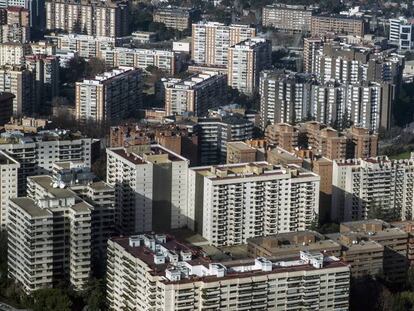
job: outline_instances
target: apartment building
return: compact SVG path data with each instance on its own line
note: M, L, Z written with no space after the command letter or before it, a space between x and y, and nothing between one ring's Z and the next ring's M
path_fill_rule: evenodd
M390 43L397 44L400 51L411 51L414 47L414 34L413 21L407 19L403 17L398 17L400 18L389 19L389 39Z
M11 42L6 43L0 43L0 66L9 65L23 66L25 63L25 56L31 52L30 45L19 43Z
M338 243L326 238L321 234L317 232L309 230L304 231L288 232L270 236L253 238L247 240L248 248L248 252L251 257L261 257L277 259L281 259L296 258L298 253L302 251L314 253L317 252L324 253L332 256L339 257L341 254L341 247Z
M5 92L0 92L0 125L3 126L10 121L10 119L13 115L13 100L15 96L11 93Z
M15 24L26 27L30 26L30 14L29 10L23 7L19 6L9 6L6 8L2 10L5 10L5 19L0 23L3 25L7 24L11 25Z
M166 28L170 28L182 31L189 28L191 23L192 15L192 9L188 8L167 6L168 7L161 7L157 8L153 14L153 21L164 24Z
M163 231L187 226L187 190L188 180L187 173L189 161L182 157L159 145L138 145L125 148L107 148L107 183L115 188L116 200L116 216L118 230L122 233L130 233L147 232L153 230Z
M167 85L165 89L165 108L167 115L181 115L190 112L197 116L204 116L208 113L208 109L217 107L222 104L226 97L227 96L226 81L227 76L216 72L204 72L189 77L171 85Z
M313 12L313 8L305 6L298 5L280 4L274 4L263 7L262 14L262 25L265 27L272 27L282 31L301 32L310 32L311 23Z
M33 110L34 100L34 78L32 72L24 68L25 67L7 65L0 67L0 92L7 92L12 94L15 96L13 100L13 114L18 115L26 114L30 114Z
M51 110L51 100L56 96L58 96L59 80L59 60L56 56L38 55L29 55L25 57L26 68L32 72L34 83L34 112L38 113L49 114Z
M265 138L268 145L274 146L278 146L285 150L289 152L293 152L298 145L298 137L299 133L297 128L289 124L283 123L279 123L267 126L265 132Z
M369 240L376 242L384 247L384 253L383 266L382 270L385 277L389 282L397 283L401 283L405 282L408 265L407 256L408 234L404 231L387 223L382 220L373 219L371 220L367 220L341 223L340 228L340 233L357 233Z
M10 198L8 230L8 276L20 284L26 293L31 293L36 290L51 287L62 281L68 281L75 290L82 290L88 281L90 275L91 263L91 213L89 204L77 198L72 191L64 188L54 187L51 183L53 179L49 176L33 176L28 179L28 197Z
M9 132L18 131L24 133L30 133L35 134L41 131L42 130L49 129L52 122L46 119L41 119L26 117L13 117L9 118L8 123L4 124L4 129Z
M413 211L412 194L414 181L413 177L414 165L413 159L403 160L390 160L385 156L367 159L334 161L333 168L333 178L332 211L333 219L349 221L354 220L362 220L376 215L380 215L385 218L389 217L393 219L408 220L412 219Z
M125 125L114 126L110 128L109 146L113 148L116 147L125 147L137 145L156 143L189 160L191 164L197 164L199 155L198 144L199 146L199 138L198 131L193 131L185 126L181 127L175 124L123 124Z
M106 65L112 68L114 67L125 66L139 68L145 70L149 66L154 66L172 75L178 71L180 67L180 63L179 56L174 52L167 50L141 49L134 49L119 47L115 47L117 48L101 50L102 59L105 61Z
M102 58L101 50L110 50L116 47L128 42L126 37L108 37L96 36L77 34L53 34L45 36L46 39L56 45L57 50L66 51L77 52L80 57L89 58Z
M323 34L329 33L351 35L362 37L364 36L368 28L367 22L362 18L357 17L353 16L337 15L314 15L311 19L311 26L310 28L312 36L319 36Z
M255 37L256 33L256 29L246 25L242 25L232 24L228 26L217 22L200 22L192 25L192 31L191 54L192 58L196 64L201 64L222 66L226 66L228 62L228 50L230 47L248 39Z
M251 38L229 47L228 50L228 72L227 77L228 81L228 85L244 94L252 95L259 87L259 82L260 72L270 66L271 62L271 42L265 39L259 38Z
M233 142L228 142L227 145L227 159L226 163L228 164L245 163L255 162L257 159L257 150L244 142L240 141L237 141Z
M303 41L303 71L306 73L313 73L316 71L314 67L315 63L316 56L319 50L323 45L324 43L322 39L318 37L311 37L309 38L304 38Z
M81 161L90 166L91 162L92 144L93 140L89 138L85 138L80 135L64 130L48 130L33 134L26 134L15 132L6 132L1 134L0 139L0 150L7 152L11 157L20 163L20 167L18 171L18 186L19 196L25 195L26 187L27 177L37 175L50 173L52 170L53 163L60 161Z
M17 24L9 24L11 25L5 24L7 25L1 25L0 28L0 42L3 43L7 43L11 42L16 43L22 43L20 44L28 43L30 40L30 28L26 26L21 26Z
M45 2L46 14L46 30L59 30L68 33L81 33L94 36L113 37L121 37L128 34L129 6L127 2L121 1L117 2L113 1L75 1L51 0Z
M208 260L192 246L187 246L169 236L159 235L140 235L131 237L113 238L110 242L109 249L110 255L107 279L108 305L110 310L118 310L126 308L141 310L148 310L156 304L163 310L178 310L214 308L233 310L251 310L255 308L270 310L286 310L295 308L299 305L304 306L311 310L348 310L349 288L349 267L334 256L326 256L321 253L299 252L296 258L289 260L270 260L263 257L241 261L217 262ZM316 294L308 295L308 291Z
M315 82L315 78L311 75L307 74L283 71L271 71L265 70L260 73L260 85L259 89L260 99L260 108L261 126L264 130L267 125L271 124L288 122L288 123L301 121L308 116L309 112L308 104L311 94L311 85Z
M80 82L76 82L76 119L85 121L90 120L97 122L116 122L124 119L136 112L142 107L142 76L140 70L129 67L120 67L120 68L98 75L93 79Z
M408 234L407 253L406 255L409 267L412 267L414 264L414 221L410 220L405 220L407 221L392 222L389 224L393 227L395 227L400 229Z
M10 201L11 198L16 198L18 195L18 170L20 166L19 162L9 156L6 152L0 151L0 183L1 187L0 196L0 226L1 230L7 230L8 218L9 218L8 213Z
M248 238L270 235L282 232L296 231L309 229L318 216L319 192L320 177L295 165L284 167L271 165L266 162L256 162L252 163L197 167L189 170L189 218L191 222L188 226L198 232L214 246L235 245L245 243Z

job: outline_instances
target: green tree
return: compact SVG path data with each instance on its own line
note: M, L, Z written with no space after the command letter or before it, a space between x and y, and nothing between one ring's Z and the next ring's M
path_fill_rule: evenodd
M53 288L47 289L42 289L35 291L32 295L32 306L27 306L36 311L71 311L72 302L69 296L60 289Z
M106 307L105 303L106 299L105 292L105 284L104 280L100 279L94 279L89 282L87 290L85 292L86 296L85 297L85 301L87 305L88 311L100 311L105 309Z

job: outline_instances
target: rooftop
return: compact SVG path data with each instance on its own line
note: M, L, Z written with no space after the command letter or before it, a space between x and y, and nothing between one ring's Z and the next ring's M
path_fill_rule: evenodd
M49 210L40 208L38 207L33 199L25 197L22 197L18 198L14 198L10 199L12 202L21 208L32 217L47 217L52 215L52 214Z

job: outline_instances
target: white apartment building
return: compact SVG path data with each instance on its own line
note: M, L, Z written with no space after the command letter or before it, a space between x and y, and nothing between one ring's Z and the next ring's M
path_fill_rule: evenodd
M389 34L389 41L392 43L397 44L400 51L410 51L414 49L414 32L413 21L407 19L403 17L393 19L389 19L389 27L390 25Z
M128 234L156 230L163 231L187 226L187 205L188 169L189 161L182 157L159 145L139 145L126 148L107 148L107 183L115 188L116 200L116 216L118 229L121 233Z
M306 33L310 31L311 25L311 21L313 12L313 8L299 5L278 4L263 6L262 15L262 25L266 27L273 27L277 29L285 31L302 32Z
M9 203L10 199L18 197L18 170L20 166L19 162L14 159L4 152L0 150L0 188L1 186L0 195L0 226L1 230L5 230L7 228Z
M228 85L235 89L237 89L242 93L252 95L259 86L259 82L260 72L270 66L271 62L271 42L265 39L259 38L251 38L229 47L228 52Z
M80 82L76 82L76 118L79 120L92 120L96 122L114 122L122 120L126 118L139 109L142 105L142 79L141 70L130 67L120 67L120 68L98 75L93 79Z
M196 64L201 64L223 66L227 66L228 49L229 47L256 36L256 30L247 25L242 25L232 24L228 26L217 22L200 22L198 23L192 24L192 37L191 52L192 58Z
M285 232L309 229L318 217L320 177L312 172L306 171L295 165L285 167L272 165L266 162L255 162L248 164L238 164L200 167L191 168L189 172L189 204L188 209L190 222L189 227L198 232L213 245L218 246L244 244L248 238L270 235Z
M14 159L20 163L20 167L18 171L18 190L21 197L26 191L26 178L29 176L51 173L54 162L65 161L81 161L85 163L89 166L91 165L91 147L93 140L89 138L85 138L73 134L68 131L63 130L59 131L41 131L36 134L24 136L24 134L15 132L6 132L1 134L0 150L5 151Z
M402 160L390 160L386 157L379 157L361 160L334 161L332 182L333 186L332 201L332 216L339 221L349 221L366 219L370 216L384 215L403 220L412 220L414 213L414 199L413 195L414 185L414 159Z
M25 56L29 54L31 50L30 45L26 44L9 42L7 43L0 43L0 66L8 65L12 65L23 66L25 63Z
M217 107L225 101L227 94L226 92L227 76L216 72L203 72L169 85L166 85L165 90L165 108L167 115L181 115L187 112L191 112L196 116L203 116L208 113L208 109Z
M205 258L195 247L187 246L169 237L162 235L141 235L137 236L114 238L109 241L107 287L109 310L119 310L130 309L141 311L157 309L166 311L197 310L266 310L273 311L298 309L335 311L348 310L349 304L350 271L348 266L337 258L319 253L299 252L298 259L284 260L271 260L261 257L237 261L220 262Z
M19 43L28 43L30 40L30 27L26 26L22 26L18 24L13 24L9 25L1 25L0 28L0 37L1 43L6 43L10 42Z
M51 176L35 176L28 179L28 197L22 197L11 199L9 208L8 239L8 276L23 286L24 291L29 294L36 290L55 286L59 281L68 280L75 290L82 290L89 279L91 267L91 212L89 204L77 198L73 192L67 189L53 186Z
M260 106L261 126L264 130L268 124L298 122L307 117L309 113L309 102L311 94L311 85L315 82L312 75L300 73L281 71L271 71L265 70L260 73L259 91L260 97Z
M57 49L63 51L78 52L80 57L89 58L102 58L101 51L105 49L112 49L119 45L124 43L128 43L127 37L116 38L112 37L92 36L77 34L57 34L53 35L49 35L45 36L48 40L55 44Z
M119 47L108 49L101 50L101 58L105 61L106 65L112 68L115 67L123 66L139 68L145 70L149 66L154 66L173 75L179 70L179 58L178 54L168 50L140 49L135 49Z

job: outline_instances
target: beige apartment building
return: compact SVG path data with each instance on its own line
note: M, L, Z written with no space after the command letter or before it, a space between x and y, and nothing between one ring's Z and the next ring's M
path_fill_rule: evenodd
M278 146L281 148L290 152L293 152L298 145L298 132L297 128L289 124L285 123L280 123L267 126L265 130L265 136L267 144L271 146Z
M107 280L107 287L109 310L133 309L140 311L152 310L156 306L161 310L169 311L213 309L240 311L257 309L273 311L280 310L295 310L298 306L311 310L348 310L350 273L347 265L335 257L316 252L298 252L295 259L278 260L261 257L239 261L216 262L206 258L194 247L183 244L169 236L158 234L156 235L140 235L128 237L114 238L109 242L109 252Z
M217 22L200 22L192 25L191 57L196 64L205 64L211 66L215 65L218 66L226 66L228 62L228 49L232 46L255 36L256 32L255 28L245 25L232 24L228 26Z
M176 29L182 31L190 27L192 10L190 8L178 7L173 7L169 6L167 7L161 7L156 9L153 15L153 21L155 22L162 23L168 28Z
M46 12L46 29L51 30L62 30L68 33L81 33L94 36L113 37L121 37L128 34L129 6L127 2L121 1L117 2L113 1L75 1L51 0L45 2Z
M237 142L227 142L227 159L226 163L228 164L243 163L255 162L257 159L257 155L256 157L257 152L256 148L251 147L247 144L243 142L239 141L235 141Z
M125 119L133 113L138 111L142 104L142 76L140 70L128 67L120 67L120 68L98 75L93 80L85 80L76 83L76 118L83 121L92 120L96 122L114 122Z
M0 184L1 188L0 193L0 227L2 231L7 229L10 199L18 197L18 170L20 167L20 163L11 157L6 153L0 150Z
M26 44L10 42L0 44L0 66L9 65L23 66L25 63L25 56L31 53L30 45Z
M226 97L226 81L227 76L216 72L203 72L173 83L165 87L165 108L167 115L181 115L187 112L192 112L196 116L206 116L209 108L215 108L222 104Z
M367 29L367 24L364 19L355 17L350 17L342 15L313 15L311 21L311 36L320 36L327 33L343 34L356 36L363 37Z
M278 4L274 4L265 6L262 11L262 25L265 27L273 27L279 30L285 31L298 32L308 32L310 31L312 15L313 15L313 8L305 6L298 5Z

